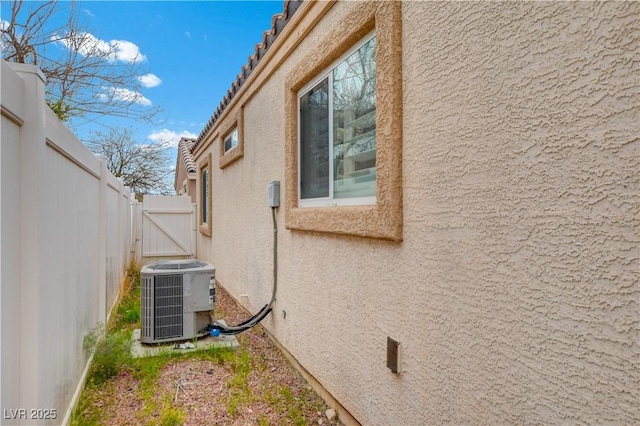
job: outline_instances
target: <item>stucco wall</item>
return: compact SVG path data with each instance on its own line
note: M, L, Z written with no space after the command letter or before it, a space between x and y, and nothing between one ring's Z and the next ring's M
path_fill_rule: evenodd
M279 278L276 308L263 323L308 371L363 424L619 424L640 422L640 287L640 152L638 3L459 3L403 2L403 242L284 230L284 212L279 211ZM212 238L199 235L198 257L214 262L219 282L253 312L269 300L271 289L271 219L266 190L268 181L285 179L285 80L294 65L344 18L358 3L336 3L251 99L238 98L244 105L244 157L220 170L218 147L214 144L197 153L199 159L212 153ZM404 372L395 376L385 365L387 335L402 343Z
M186 169L184 164L180 164L181 160L180 157L178 163L176 170L176 177L175 182L176 186L175 189L177 195L185 195L180 193L184 191L183 187L186 183L187 177L188 177Z
M180 156L176 170L176 174L175 185L176 195L186 195L190 196L193 203L197 202L196 201L196 194L195 190L196 186L195 180L195 176L193 172L189 176L183 162Z

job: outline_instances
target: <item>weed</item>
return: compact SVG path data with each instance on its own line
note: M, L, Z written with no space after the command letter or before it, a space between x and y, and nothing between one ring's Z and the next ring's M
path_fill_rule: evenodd
M258 423L259 426L269 426L269 423L267 419L261 414L260 414L257 419Z
M78 425L87 426L95 426L100 425L107 416L103 406L104 401L98 393L97 389L84 388L82 396L72 414L70 421L70 425L74 426ZM106 389L102 389L103 393L102 394L110 393L108 388Z
M249 353L245 349L239 352L239 356L235 357L232 364L232 370L240 376L246 379L251 371L251 365Z
M236 352L234 349L223 347L208 347L189 352L185 354L181 354L183 358L189 359L208 360L212 361L218 365L224 365L225 363L229 363L234 362L236 356Z
M256 399L248 384L249 376L251 372L251 360L248 352L243 350L234 357L231 364L231 368L235 375L227 382L227 385L230 389L230 391L226 406L228 414L233 417L238 407L244 403L248 403Z
M159 414L159 423L157 423L160 426L176 426L181 425L185 422L186 416L184 412L180 409L173 406L170 396L166 395L165 396L162 401L162 408ZM156 401L155 398L152 402L153 407L157 407ZM149 413L150 414L157 412L157 408L156 410ZM152 422L155 426L156 423Z
M163 410L160 419L160 426L178 426L183 424L185 420L185 414L181 411L173 407L168 407Z
M110 330L132 329L139 327L140 319L140 282L139 265L132 261L127 271L121 290L121 296L116 308L111 317L109 327Z
M300 425L304 425L308 424L308 420L303 412L314 411L322 411L322 407L321 403L314 404L312 407L308 406L312 400L307 390L303 389L300 395L296 396L288 386L280 386L275 394L268 389L263 392L263 397L265 401L279 413L287 416L293 424ZM308 408L314 408L311 410Z
M100 338L104 336L104 328L101 322L97 324L93 329L84 336L83 341L83 349L87 358L92 355Z
M279 390L282 402L286 408L287 416L291 419L294 424L299 425L305 425L308 423L306 418L303 413L300 401L300 399L295 397L290 388L285 386L281 386Z
M130 349L131 339L131 333L126 331L119 331L112 334L108 334L96 344L92 362L89 371L87 381L88 385L94 387L100 385L109 379L118 375L123 367L130 364L131 358Z
M234 393L235 394L231 395L227 402L226 409L227 407L227 413L232 417L234 417L237 408L240 403L240 398L238 394Z
M144 409L139 413L141 420L147 418L152 414L157 412L158 408L155 399L156 390L155 388L158 377L162 368L168 361L167 356L161 355L162 356L136 359L134 363L134 376L140 380L138 390L138 394L144 402Z

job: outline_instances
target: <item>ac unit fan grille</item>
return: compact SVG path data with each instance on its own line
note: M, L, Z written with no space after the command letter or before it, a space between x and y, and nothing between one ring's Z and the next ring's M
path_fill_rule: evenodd
M154 277L146 277L142 277L141 297L142 301L141 311L141 335L152 339L153 334L152 330L153 324L153 298L152 300L153 295L152 288L153 290Z
M158 339L180 338L183 334L183 277L180 273L179 275L161 275L155 276L154 297L155 302L154 317L154 339Z

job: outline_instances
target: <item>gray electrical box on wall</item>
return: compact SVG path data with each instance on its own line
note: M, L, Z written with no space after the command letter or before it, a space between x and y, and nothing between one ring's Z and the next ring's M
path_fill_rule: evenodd
M280 181L273 181L268 184L268 201L269 207L280 207Z

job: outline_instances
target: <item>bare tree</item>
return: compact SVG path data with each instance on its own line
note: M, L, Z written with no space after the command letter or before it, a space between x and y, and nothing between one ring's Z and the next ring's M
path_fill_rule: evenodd
M94 121L103 116L127 117L152 122L161 110L141 94L141 77L145 74L143 56L125 57L119 55L125 42L106 42L93 36L79 17L74 3L52 1L28 3L28 10L23 1L10 1L10 20L0 22L0 44L3 59L14 62L37 65L47 78L46 91L47 102L60 118L72 124ZM54 17L65 16L64 25L54 26Z
M168 177L173 175L174 171L171 165L171 158L168 151L170 144L165 141L145 145L136 143L133 134L133 128L111 128L108 133L100 131L94 132L91 139L84 144L95 153L105 157L107 167L116 177L121 178L125 186L129 187L134 192L137 199L141 201L144 194L154 194L169 195L174 192L171 182L167 181Z

